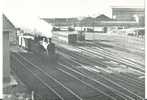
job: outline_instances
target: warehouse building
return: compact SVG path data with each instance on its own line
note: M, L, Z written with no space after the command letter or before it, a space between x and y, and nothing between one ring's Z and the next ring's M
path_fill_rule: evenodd
M80 20L77 18L56 18L52 19L46 18L42 19L45 20L45 21L53 26L52 35L53 33L52 37L55 41L56 40L66 43L75 43L77 41L81 40L85 40L85 35L95 33L107 33L107 27L104 26L106 25L101 24L101 21L108 21L112 20L112 19L104 15L101 15L95 18L90 17L86 17Z
M16 40L15 36L16 38L16 31L15 27L5 15L3 15L3 76L4 82L6 82L10 81L10 44L11 44Z
M140 8L128 7L120 7L114 6L116 7L112 7L112 15L114 20L121 21L135 21L139 24L137 25L144 26L145 18L145 11L144 13L145 9L144 8Z
M130 8L116 7L112 7L112 18L110 18L103 14L96 17L85 17L79 20L78 18L54 18L52 19L48 18L44 18L42 19L53 26L53 32L52 30L53 36L53 38L55 38L58 40L64 41L67 43L69 43L70 39L73 43L73 41L84 40L94 40L95 35L100 34L106 33L110 33L117 30L121 29L125 29L135 27L143 27L144 25L144 9L142 8ZM73 34L75 35L72 35ZM70 36L71 35L73 36ZM70 37L72 38L69 38Z

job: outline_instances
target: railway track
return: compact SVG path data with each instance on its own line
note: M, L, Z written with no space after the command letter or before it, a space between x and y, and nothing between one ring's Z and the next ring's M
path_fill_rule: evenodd
M115 55L111 53L113 52L109 50L110 49L100 47L97 43L92 43L90 44L96 48L93 49L98 49L96 50L101 51L105 53L105 54L112 55L112 57L115 57ZM125 57L117 57L118 59L123 61L126 62L127 60L127 63L136 64L137 64L144 67L144 64L134 61Z
M121 57L116 57L116 55L110 53L110 51L108 53L107 50L96 47L96 48L87 48L88 49L84 48L83 50L85 50L85 52L89 53L89 54L93 54L96 55L96 57L108 58L110 61L116 62L118 67L121 64L128 67L129 68L131 67L135 71L135 74L132 73L133 74L133 77L131 77L129 75L127 75L127 78L129 78L130 80L132 80L132 78L135 80L137 80L138 78L141 75L141 76L144 76L144 73L146 73L144 72L146 70L144 69L144 65L141 64L136 62L136 63L133 61L130 62L130 61L127 61L127 59L124 58L121 58ZM134 81L134 82L140 82L140 84L144 83L144 81L142 81L142 79L138 81ZM137 77L137 79L134 79L134 77L136 75L136 73L139 73L139 76L136 76ZM103 59L100 59L100 60L103 60ZM91 50L91 51L88 51ZM131 65L131 64L133 64ZM128 66L128 65L130 65ZM98 48L98 49L97 48ZM89 52L90 52L90 53Z
M98 52L101 50L95 50L89 47L90 48L88 48L81 47L77 49L80 49L84 52L91 54L96 54L94 55L99 56L107 59L111 61L118 62L116 63L121 64L134 69L139 72L139 70L141 74L144 74L145 72L144 68L142 67L144 66L140 66L136 64L127 62L127 61L122 59L118 57L117 58L113 56L111 56L113 55L109 53L108 55L108 53Z
M133 92L135 88L135 91L139 91L137 90L138 89L138 85L134 83L136 85L132 86L132 83L130 83L128 82L128 84L130 84L131 85L131 87L130 86L127 86L127 88L124 89L130 92L133 94L136 95L136 97L138 97L143 99L144 98L136 94L136 93L132 92L132 89L133 89ZM77 56L77 54L75 53L71 55L71 52L70 53L69 52L68 53L66 52L66 54L70 54L72 59L74 59L76 61L76 64L78 62L79 66L81 64L81 62L85 62L85 60L81 61L81 59L85 59L85 57L81 58L81 55L79 55ZM126 82L125 82L126 80L124 80L124 82L123 82L123 86L122 86L122 82L121 85L120 85L120 83L119 84L117 83L118 86L120 86L121 88L124 88L123 86L126 86L127 85ZM116 75L113 80L114 82L111 81L113 84L116 83L114 80L116 78ZM95 67L91 64L91 66ZM62 51L63 53L65 50ZM87 60L90 60L90 59L87 59ZM88 63L89 66L89 63ZM110 78L109 81L110 81ZM130 91L131 88L131 91ZM119 78L117 77L117 78ZM134 87L132 88L132 87ZM76 55L76 56L75 55ZM81 66L82 66L82 65ZM106 77L106 76L105 77ZM107 76L108 77L108 76ZM122 77L122 76L121 76ZM139 87L140 88L140 87ZM128 88L128 89L127 89ZM122 89L123 90L123 89ZM127 92L126 92L127 93Z
M33 90L38 94L42 95L42 98L40 99L47 100L44 98L45 94L47 99L48 98L53 100L58 99L56 100L61 100L63 99L59 96L57 95L59 94L54 93L54 90L52 89L45 83L39 78L37 74L32 72L30 69L26 68L26 66L22 63L24 62L19 61L19 59L13 56L11 56L11 69L14 70L15 73L26 86L31 90Z
M115 54L116 54L115 50L113 51L111 51L107 48L101 47L98 43L97 45L97 41L96 43L94 42L95 43L91 42L87 45L86 43L86 46L88 47L83 46L82 48L84 49L91 50L89 51L95 53L99 54L99 53L104 55L102 56L105 56L112 59L119 61L120 61L129 65L133 65L138 66L144 69L145 65L144 67L144 63L135 61L132 59L130 59L124 56L119 56L118 54L117 58ZM76 45L76 48L78 48L80 47Z
M121 91L122 93L119 94L120 97L120 94L122 95L122 93L126 93L126 94L129 95L126 93L126 91L124 91L122 92L123 89L122 88L118 87L118 89L115 90L116 93L116 90L118 90ZM86 75L87 78L89 76L89 74L87 74L87 73L85 74L84 72L84 75ZM132 95L133 98L130 99L130 100L133 100L133 98L135 98L134 100L137 98ZM107 84L107 88L108 88L109 85L111 86L110 84ZM105 84L110 82L109 81L108 82L106 80ZM117 96L119 92L117 91ZM142 99L137 99L137 100L142 100ZM103 78L101 79L102 82ZM122 100L125 100L125 99L122 99ZM115 87L114 90L116 87L114 86ZM113 88L111 88L113 90ZM116 99L119 100L119 99ZM126 99L129 100L129 99ZM64 69L65 70L65 69ZM78 71L79 71L79 70ZM86 71L85 71L86 72ZM83 73L83 72L82 73ZM87 74L87 75L86 74ZM103 82L104 83L104 82ZM92 84L92 83L91 84ZM100 89L100 88L99 88ZM110 89L110 88L109 88ZM119 89L120 88L120 89ZM108 90L108 89L107 89ZM121 89L122 89L122 90ZM113 91L114 92L114 91ZM125 96L124 96L125 97ZM121 100L121 99L120 99Z
M90 52L90 53L86 50L84 51L83 49L82 52L77 55L82 55L86 54L87 57L89 55L95 56L96 60L93 62L96 62L100 64L104 67L104 66L107 67L112 66L112 67L116 67L116 66L120 67L121 66L118 61L117 65L114 66L113 65L103 61L108 61L109 62L114 60L110 60L103 56L95 54L94 52L94 54ZM132 65L131 67L132 69L131 70L135 71L134 72L139 74L140 77L140 75L144 76L144 72L141 72L136 69L133 69L135 67L132 68ZM124 65L125 67L127 66L125 65ZM130 68L130 66L127 67ZM87 53L82 53L85 52ZM116 62L115 60L114 62ZM132 76L131 78L133 78ZM92 55L92 54L93 54L94 55ZM89 57L90 59L90 56ZM107 66L107 65L108 65L109 66ZM138 76L137 77L138 79Z
M94 90L94 88L98 90L96 91L99 91L105 94L106 95L110 95L116 98L116 100L125 100L127 97L127 100L133 100L133 98L131 98L125 95L121 95L123 94L118 92L120 91L113 90L115 89L109 87L109 86L104 85L104 84L99 82L95 80L91 80L90 78L91 77L87 78L89 76L85 76L84 74L77 72L75 74L75 71L71 69L69 70L68 68L68 70L60 66L57 67L61 67L57 69L60 70L65 73L69 74L71 76L76 79L79 78L78 80L82 81L83 83L88 84L86 83L91 84L88 86L91 86ZM65 66L67 65L64 65L60 63L60 65ZM79 77L77 77L78 74ZM73 74L74 71L74 76ZM105 92L102 92L103 91Z
M87 69L84 69L84 72L82 68L82 71L78 69L78 71L82 72L83 74L85 74L86 76L91 76L91 77L94 77L94 79L101 81L102 83L107 84L107 86L113 87L111 87L122 92L122 93L127 93L127 92L122 91L123 89L122 88L123 88L128 91L130 90L130 87L126 88L122 86L115 81L108 78L110 78L104 75L102 73L99 74L98 73L91 72L88 70ZM112 86L113 84L117 85L118 87L116 88L116 86ZM101 79L98 78L98 76L101 76ZM103 80L106 80L107 82L105 82ZM138 96L135 93L134 95ZM141 91L141 93L144 91ZM114 77L114 79L116 78ZM112 83L112 85L110 83ZM77 62L74 62L77 63ZM138 90L135 90L138 91ZM126 94L129 95L129 94ZM135 87L137 87L135 86ZM131 91L130 91L132 93ZM122 89L122 90L121 90Z
M18 54L16 60L22 63L23 62L24 67L26 67L31 73L35 73L35 74L37 78L42 79L42 83L43 81L45 85L49 87L50 85L50 87L55 90L53 91L60 99L65 100L69 100L70 97L70 100L92 100L101 99L103 98L105 100L124 100L122 99L116 99L113 97L102 92L95 88L91 85L88 83L77 78L73 75L72 75L68 72L67 72L60 68L57 68L55 69L53 67L52 72L52 73L47 72L49 71L42 70L45 68L39 68L41 67L32 63L26 58L19 54L19 57ZM74 88L72 87L75 83L76 86ZM74 84L72 85L70 87L70 84ZM53 69L55 70L53 73ZM62 88L64 89L60 89L60 88L64 87ZM60 92L60 90L61 90L63 91ZM47 67L46 65L45 67ZM84 94L82 94L83 92ZM59 87L59 90L58 89ZM84 92L85 90L85 93Z
M111 40L111 39L109 40L109 38L106 39L104 39L104 42L106 40L110 41L110 44L109 45L114 46L116 49L119 49L119 50L125 50L123 47L125 46L127 48L134 50L139 54L140 51L143 53L144 52L144 50L142 50L141 48L138 48L138 46L144 46L144 41L140 41L140 40L134 40L134 39L133 40L131 39L131 41L129 42L128 40L127 43L124 43L125 42L124 39L118 39L118 40L116 40L117 38L115 40ZM97 45L101 43L99 41L95 41L93 43ZM129 51L126 49L126 51ZM116 40L116 41L115 40ZM105 44L105 43L104 44ZM100 45L99 45L100 46Z
M63 48L61 50L61 47L59 51L60 51L66 55L71 59L67 59L63 60L58 63L58 66L49 68L48 64L42 65L42 59L36 56L35 59L31 58L32 57L28 55L26 56L22 54L17 54L17 56L13 57L16 61L16 62L20 64L36 78L44 87L48 87L48 89L52 92L55 97L55 94L57 98L61 100L68 100L70 97L70 100L97 100L97 98L103 99L106 100L143 100L144 98L144 94L142 94L144 90L144 85L143 81L138 81L139 79L135 77L131 76L124 75L124 73L116 74L111 73L107 74L106 70L103 70L103 68L110 67L115 67L112 65L107 63L103 63L102 59L100 59L100 58L104 58L108 60L114 61L123 64L127 64L125 65L134 68L127 61L123 62L124 59L118 58L113 58L114 56L109 52L98 52L98 49L96 50L89 48L90 51L84 48L76 48L81 51L84 52L81 56L81 53L69 51ZM99 58L99 60L92 59L87 55L84 54L86 53L90 55L92 54ZM86 95L81 93L85 91L86 91L90 90L91 92L86 94L87 96L83 96ZM142 69L139 69L139 74L143 75ZM90 70L89 71L90 68L94 70L99 72L94 72ZM89 69L85 68L84 65L89 66ZM141 66L141 64L135 63L139 66ZM111 54L109 55L113 57L112 58L107 55ZM94 94L89 96L88 95L88 94ZM48 81L52 79L52 82ZM69 85L73 83L74 83L73 85ZM121 62L118 61L121 59ZM75 83L76 85L77 86L74 86Z
M135 63L134 61L130 61L129 59L129 61L125 59L120 57L115 57L117 56L113 54L103 48L99 48L97 47L93 48L87 47L89 48L85 47L87 48L81 47L83 48L79 47L81 48L78 47L73 48L77 50L78 50L82 53L80 54L87 54L87 56L90 55L92 55L88 57L91 57L92 56L99 59L99 61L106 61L104 60L108 61L108 63L111 61L116 63L118 63L114 65L117 66L121 67L120 66L124 67L133 68L130 70L133 70L135 74L131 73L133 74L133 77L127 76L133 79L136 74L137 72L139 75L140 76L136 76L137 78L141 76L140 75L143 76L144 76L145 71L144 69L144 65L143 65L139 63ZM143 83L145 82L141 80L143 79L139 80L142 81ZM106 63L105 65L107 65Z
M59 100L69 100L67 99L76 100L82 100L82 98L81 98L74 93L70 90L65 87L64 86L64 85L54 78L46 73L36 65L31 65L33 64L27 61L29 60L24 60L22 57L18 56L14 58L18 60L15 61L18 61L22 66L23 64L23 68L27 69L27 71L28 71L33 75L34 75L37 80L41 80L39 81L44 84L41 84L50 90L52 90L53 93L57 96ZM34 81L33 78L32 80Z
M126 56L121 57L123 56L119 57L119 56L116 57L114 53L116 52L111 53L113 52L108 49L104 48L99 48L98 45L95 49L98 51L101 51L108 55L109 55L113 58L117 58L117 59L122 61L131 65L134 64L140 66L144 68L144 64L140 62L137 62L131 59L124 57Z
M127 64L121 63L123 64L119 63L119 61L114 60L110 59L109 61L108 59L108 62L113 61L117 63L118 64L114 65L120 67L120 64L128 67L129 68L133 68L130 70L134 71L135 74L131 73L135 76L131 77L130 78L131 81L133 77L134 78L136 79L133 80L137 80L139 78L137 77L144 76L144 72L145 74L144 69L143 69L140 67L135 68L137 67L134 65L135 66L130 65L128 66ZM136 82L140 82L140 84L144 83L144 79L143 82L141 78L140 81L133 81ZM104 66L105 65L113 66L113 65L108 63L108 64L104 62ZM102 54L98 55L94 53L96 56L95 58L99 56L104 58L104 56L102 56L100 55ZM84 49L87 53L88 55L88 53L91 54L92 52L89 53L87 49L87 51ZM101 61L103 62L103 59L99 59L99 61L101 64L100 60ZM98 62L97 60L96 62ZM137 74L138 72L138 76ZM127 78L129 78L128 76ZM108 56L108 55L107 54L107 56ZM105 57L105 59L106 59L106 58ZM138 69L139 68L139 71ZM135 77L136 75L136 78Z

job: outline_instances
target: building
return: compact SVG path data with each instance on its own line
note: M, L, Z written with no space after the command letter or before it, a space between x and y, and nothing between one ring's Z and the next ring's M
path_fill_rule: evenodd
M142 8L134 8L112 7L112 18L107 17L106 15L102 14L94 18L95 17L85 17L81 19L75 18L52 18L54 19L43 18L46 22L50 24L54 27L60 31L65 29L66 30L70 28L74 28L72 29L77 32L77 40L80 40L79 37L83 37L86 38L81 40L89 39L89 35L91 37L96 37L92 34L96 34L107 33L115 31L119 29L125 29L135 27L144 27L144 9ZM68 37L63 35L67 34L71 34L71 32L69 31L64 34L63 32L57 32L59 33L52 31L54 38L54 34L59 41L60 39L65 40L65 37ZM66 41L68 41L68 38L66 38ZM93 38L90 38L90 40L92 39L93 41Z
M14 37L16 36L16 31L15 27L5 15L3 15L3 75L4 83L6 80L6 82L10 81L10 45L12 41L13 43L13 38L15 41Z
M47 18L43 18L43 20L47 22L47 23L52 25L53 26L52 35L53 33L52 38L65 43L73 43L77 41L78 40L84 40L84 34L89 33L95 32L100 33L106 33L108 28L101 24L101 21L108 21L112 20L112 19L102 14L102 15L99 16L95 18L91 17L85 17L81 19L75 18L52 18L54 19Z
M145 9L144 8L140 8L126 7L112 7L112 15L114 20L121 21L134 21L138 23L138 25L144 26L145 18L145 11L144 13Z

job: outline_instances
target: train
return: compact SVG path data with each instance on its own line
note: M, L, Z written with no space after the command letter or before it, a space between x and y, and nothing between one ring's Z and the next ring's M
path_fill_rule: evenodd
M19 41L19 46L23 48L29 52L34 53L34 54L42 57L46 59L48 59L52 61L57 61L58 55L57 55L55 50L56 50L55 48L55 44L51 42L49 44L49 41L51 41L51 38L47 38L46 36L42 36L40 35L36 36L30 35L32 36L28 35L26 36L22 36L18 38L20 38ZM50 46L51 44L54 45L54 46Z

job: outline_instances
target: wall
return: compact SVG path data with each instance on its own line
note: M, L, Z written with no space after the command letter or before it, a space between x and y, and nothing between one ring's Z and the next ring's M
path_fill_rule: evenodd
M9 32L5 31L4 33L3 31L3 75L4 81L9 81L10 71L10 57L9 53L10 55L9 50Z
M10 82L10 50L9 52L10 48L10 43L9 39L11 38L9 38L11 33L12 37L16 31L15 27L4 14L3 16L3 76L4 82Z
M9 39L10 45L16 44L17 42L16 36L17 38L16 34L16 31L14 31L9 34Z

